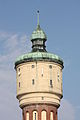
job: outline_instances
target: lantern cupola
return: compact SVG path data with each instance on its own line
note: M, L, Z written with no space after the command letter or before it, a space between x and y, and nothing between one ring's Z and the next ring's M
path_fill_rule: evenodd
M38 18L37 26L36 30L33 31L31 36L32 48L32 52L38 52L36 51L42 52L46 52L46 48L45 43L47 39L45 32L41 29L39 21L39 11L37 11L38 15L37 14Z

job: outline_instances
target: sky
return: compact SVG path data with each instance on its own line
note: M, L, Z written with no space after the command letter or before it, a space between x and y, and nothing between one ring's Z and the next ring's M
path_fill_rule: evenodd
M46 44L47 48L47 51L58 55L62 58L64 62L63 77L63 97L61 101L61 105L58 111L59 115L58 116L58 120L78 120L80 117L80 76L79 78L80 72L80 1L78 0L34 0L36 1L30 0L0 0L0 118L4 120L4 119L9 120L22 120L22 112L20 108L19 107L19 103L17 99L16 98L16 73L14 69L14 64L17 56L21 55L30 51L31 51L31 45L30 38L31 34L36 27L37 23L37 12L35 11L39 10L40 12L40 23L41 27L45 32L47 36L47 40Z

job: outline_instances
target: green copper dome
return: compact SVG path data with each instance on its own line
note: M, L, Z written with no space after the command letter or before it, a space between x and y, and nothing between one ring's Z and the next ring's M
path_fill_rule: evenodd
M47 37L45 33L40 27L40 25L37 25L37 26L36 30L34 30L31 36L31 40L40 39L46 40L47 38Z
M49 61L57 63L63 66L63 60L58 56L57 55L46 52L30 52L32 53L28 53L18 57L15 62L15 67L19 64L27 62L36 61Z
M38 15L38 22L36 30L34 30L31 36L32 47L32 51L31 52L18 57L15 62L15 69L16 67L16 66L22 63L36 61L45 61L57 63L61 65L63 67L64 67L63 64L63 60L58 56L54 54L49 53L47 52L45 43L47 39L45 32L40 28L39 19L39 13Z

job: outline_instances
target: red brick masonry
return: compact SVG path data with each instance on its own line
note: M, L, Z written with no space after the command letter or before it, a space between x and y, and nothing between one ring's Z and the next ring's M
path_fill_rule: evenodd
M29 114L29 120L33 120L33 111L37 111L38 113L38 120L41 120L41 113L42 111L46 111L46 120L50 120L50 112L53 112L53 120L57 120L57 108L54 106L46 104L38 104L34 105L29 105L24 107L23 110L23 120L27 120L26 115L27 111Z

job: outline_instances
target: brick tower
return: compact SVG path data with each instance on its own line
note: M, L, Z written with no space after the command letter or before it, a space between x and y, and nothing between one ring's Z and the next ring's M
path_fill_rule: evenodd
M38 20L37 27L33 32L31 36L32 47L32 51L31 52L18 57L15 62L16 75L17 83L17 98L19 101L20 107L22 110L23 120L57 120L57 110L60 105L60 101L63 95L62 84L62 75L63 63L62 59L58 56L47 52L46 49L45 43L47 39L46 35L42 29L41 28L39 22L39 12L38 14Z

